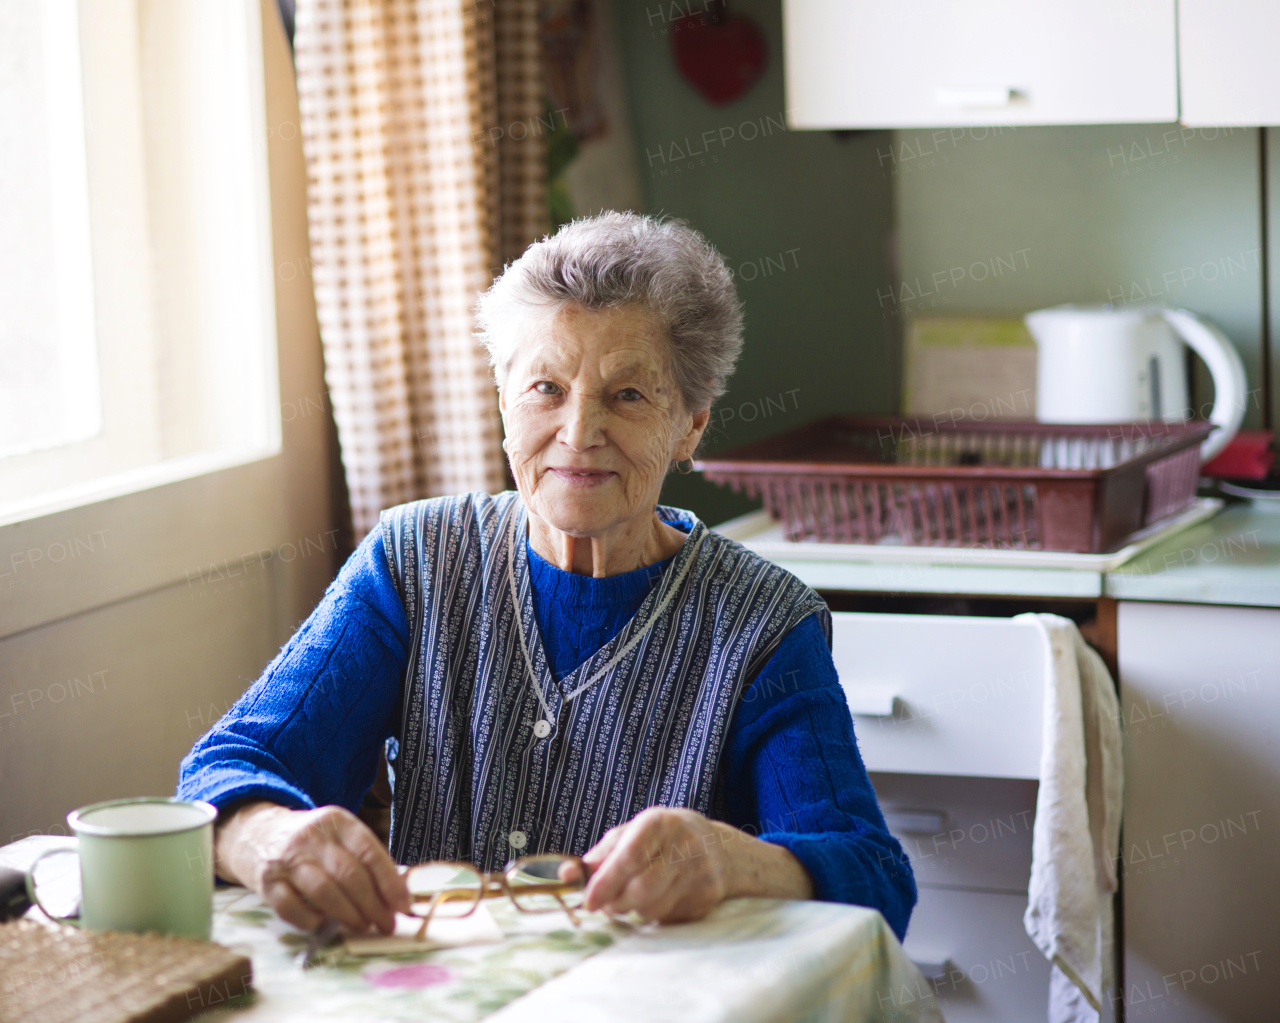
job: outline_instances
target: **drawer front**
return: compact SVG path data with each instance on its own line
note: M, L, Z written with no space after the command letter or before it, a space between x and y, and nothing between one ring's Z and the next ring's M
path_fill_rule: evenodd
M1044 678L1048 663L1047 645L1036 625L1009 619L949 616L833 613L833 658L853 716L858 746L869 771L1039 779Z
M1027 894L1032 857L1032 841L1038 785L1034 780L874 773L870 776L890 832L900 841L919 884L963 887Z
M947 1023L1023 1023L1047 1018L1050 965L1025 932L1023 917L1027 903L1026 895L988 893L921 887L903 948L929 976L928 985Z

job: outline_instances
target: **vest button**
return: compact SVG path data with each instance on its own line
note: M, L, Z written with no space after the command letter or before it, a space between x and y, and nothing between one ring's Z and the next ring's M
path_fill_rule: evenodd
M517 850L523 849L527 843L527 837L525 833L519 830L513 830L508 836L510 845Z
M552 726L547 720L543 719L536 722L533 729L534 735L539 739L547 737L552 732Z

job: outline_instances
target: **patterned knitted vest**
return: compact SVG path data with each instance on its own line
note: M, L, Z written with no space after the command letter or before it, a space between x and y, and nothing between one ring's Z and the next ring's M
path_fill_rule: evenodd
M788 572L711 531L690 513L662 507L662 517L689 523L689 536L637 612L615 637L557 684L549 668L536 623L525 542L528 515L517 492L494 496L478 493L414 502L381 513L384 547L412 632L393 767L392 854L402 864L428 859L464 860L494 870L515 856L543 852L585 853L607 830L652 805L688 807L713 816L721 816L720 755L737 701L791 629L810 614L818 614L830 639L830 617L822 600Z

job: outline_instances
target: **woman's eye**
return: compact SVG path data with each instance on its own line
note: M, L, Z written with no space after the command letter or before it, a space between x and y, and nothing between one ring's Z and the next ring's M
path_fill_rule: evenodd
M618 392L617 396L620 400L631 402L640 400L642 396L639 391L633 388L626 388Z
M539 394L550 395L560 394L560 388L555 384L549 381L540 381L533 386Z

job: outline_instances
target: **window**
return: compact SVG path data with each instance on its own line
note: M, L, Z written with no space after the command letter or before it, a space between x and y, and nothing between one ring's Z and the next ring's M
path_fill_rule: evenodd
M0 523L11 522L269 456L281 447L259 5L251 0L39 0L0 0L0 219Z

